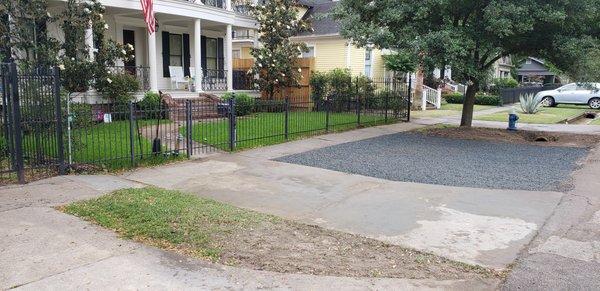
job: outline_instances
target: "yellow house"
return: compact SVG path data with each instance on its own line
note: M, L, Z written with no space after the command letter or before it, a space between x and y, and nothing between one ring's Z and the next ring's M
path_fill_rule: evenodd
M338 2L327 0L301 0L298 7L298 18L310 18L314 32L306 33L293 38L293 41L306 43L310 51L302 54L304 58L315 57L315 71L326 72L336 68L348 68L353 76L364 75L376 80L385 78L382 50L366 48L358 48L342 37L339 32L339 26L332 18L320 16L329 12ZM233 37L232 55L234 59L251 59L250 51L252 47L258 46L258 38L255 30L249 29L234 30Z
M337 5L337 1L325 0L301 0L299 9L299 18L310 19L313 27L314 31L305 33L293 38L294 41L303 42L308 46L309 51L302 54L302 57L315 57L315 71L326 72L336 68L348 68L354 76L364 75L375 80L383 78L385 73L384 64L381 50L372 48L360 48L353 45L347 40L340 35L340 28L338 23L326 14Z

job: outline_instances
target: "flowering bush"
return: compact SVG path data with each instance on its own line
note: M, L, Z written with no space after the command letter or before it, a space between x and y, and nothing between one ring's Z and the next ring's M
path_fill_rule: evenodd
M108 99L114 103L123 103L131 101L133 98L132 92L139 90L140 85L136 78L132 75L128 73L108 73L105 79L100 79L96 80L96 86L102 88L102 92L104 97Z
M60 63L62 83L66 90L73 92L84 91L92 85L107 98L114 99L114 85L109 85L109 89L104 87L108 84L107 79L115 79L132 78L132 76L127 77L113 76L110 70L119 59L126 61L133 56L133 47L129 45L123 45L108 39L105 35L109 26L104 20L103 14L105 10L104 6L96 0L86 2L77 0L67 0L67 7L62 15L63 22L61 26L65 35L65 40L63 46L64 54L58 58ZM85 43L86 31L89 27L90 23L95 47L92 49L94 58L90 59L89 50ZM138 89L139 85L134 88L130 88L128 92Z
M258 34L262 47L258 48L253 48L251 53L255 60L254 66L249 73L258 75L260 77L255 81L260 90L266 93L269 99L273 99L276 90L280 87L286 87L297 86L301 71L294 67L296 60L300 53L307 51L306 45L302 43L295 43L290 41L289 38L295 36L299 33L311 30L310 23L303 19L297 21L297 4L295 0L273 0L261 5L252 5L251 12L259 22Z

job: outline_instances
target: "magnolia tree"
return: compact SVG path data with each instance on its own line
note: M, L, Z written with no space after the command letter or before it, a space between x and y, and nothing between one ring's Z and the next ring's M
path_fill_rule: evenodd
M537 0L459 0L416 1L412 0L341 0L332 14L340 22L342 35L357 44L363 46L372 44L379 48L385 48L415 55L424 67L443 67L450 64L455 78L469 85L464 101L461 126L471 126L475 96L481 85L488 78L495 62L504 56L515 55L530 55L544 58L565 71L574 64L583 49L598 44L600 33L600 0L565 0L559 1Z
M133 56L133 47L119 44L107 38L106 33L108 26L104 19L103 15L105 8L96 0L67 0L65 9L61 14L51 15L48 11L47 0L0 0L0 56L3 61L11 59L16 61L25 70L46 69L57 64L61 70L61 81L63 88L70 92L86 91L92 83L97 90L113 98L116 91L131 90L137 90L134 77L115 74L110 69L119 59L126 60ZM63 32L60 39L48 33L47 27L51 23L57 23L61 28ZM129 82L118 82L132 88L116 90L112 84L113 79L127 79ZM86 46L87 29L91 29L95 47L91 48ZM90 58L89 49L93 50L94 59Z
M59 44L57 40L51 37L46 34L46 27L47 23L57 20L48 11L47 0L0 0L0 52L2 61L17 60L22 69L31 70L38 68L46 68L56 63L55 57L59 49Z
M301 75L300 69L293 69L299 55L307 49L305 44L292 42L289 38L298 35L299 33L312 30L309 22L297 19L297 2L293 0L274 0L268 1L263 5L252 6L251 12L257 20L259 24L258 30L261 47L257 48L253 48L251 53L255 60L254 64L250 71L251 74L258 75L259 78L255 81L261 91L266 93L269 99L273 99L278 88L297 86Z

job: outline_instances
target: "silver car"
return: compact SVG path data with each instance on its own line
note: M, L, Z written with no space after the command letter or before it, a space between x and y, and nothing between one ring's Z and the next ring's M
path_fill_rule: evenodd
M544 105L553 107L559 104L587 104L593 109L600 109L600 83L571 83L553 90L542 91L536 94L536 99L541 100Z

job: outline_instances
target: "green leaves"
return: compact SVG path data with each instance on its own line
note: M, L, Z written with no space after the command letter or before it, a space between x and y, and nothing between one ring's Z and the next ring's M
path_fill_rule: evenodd
M402 0L342 0L332 14L341 23L341 34L356 44L363 46L372 44L379 48L384 48L418 56L418 61L425 68L451 66L454 79L461 82L467 82L477 85L487 78L496 60L506 55L529 55L544 58L566 72L577 63L582 48L591 49L600 42L600 0L562 0L558 1L536 0L428 0L424 1ZM466 98L472 100L478 88L474 88Z
M273 0L261 5L252 6L251 12L259 22L259 40L263 47L252 49L251 53L255 60L254 66L249 73L260 76L256 82L260 89L268 94L269 99L272 99L275 93L278 88L295 86L298 84L301 73L294 66L299 55L307 50L306 44L290 42L289 38L304 32L311 30L310 23L303 19L297 20L297 2L293 0Z

